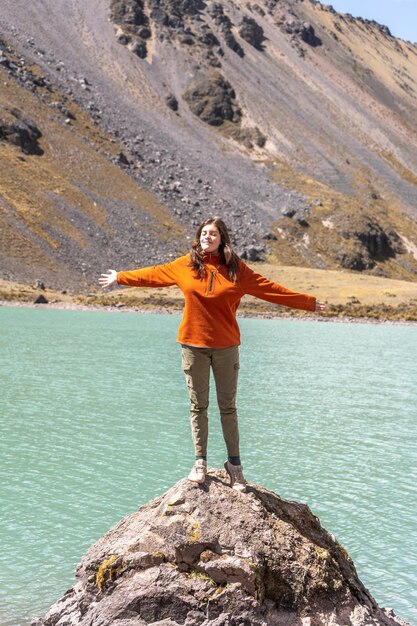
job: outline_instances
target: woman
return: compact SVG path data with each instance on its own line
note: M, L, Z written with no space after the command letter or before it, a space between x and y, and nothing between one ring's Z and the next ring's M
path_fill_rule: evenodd
M192 435L195 449L195 463L188 477L191 481L201 484L205 482L207 470L208 410L210 367L213 371L223 433L228 453L224 466L234 489L241 491L247 490L240 458L238 422L236 407L236 397L239 362L240 333L236 318L236 312L243 295L249 294L270 302L298 309L313 311L324 311L325 305L311 296L294 292L268 280L250 269L236 254L232 249L227 228L222 219L215 217L206 220L199 226L190 253L167 264L130 271L117 272L112 269L100 276L99 285L104 288L115 284L146 287L162 287L176 285L182 290L186 301L177 339L182 345L182 365L187 382L191 405L190 415Z

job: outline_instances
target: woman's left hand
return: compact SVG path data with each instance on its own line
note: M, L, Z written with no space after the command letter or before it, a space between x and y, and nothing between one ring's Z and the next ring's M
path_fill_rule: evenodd
M324 311L326 308L326 303L318 300L316 300L315 305L315 311L318 312Z

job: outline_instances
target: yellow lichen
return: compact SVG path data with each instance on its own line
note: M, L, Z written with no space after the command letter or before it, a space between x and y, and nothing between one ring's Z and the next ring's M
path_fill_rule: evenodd
M201 532L200 525L198 521L199 520L195 520L191 527L192 531L190 536L190 540L192 541L196 541L200 538L202 533Z
M316 548L316 552L319 558L325 560L330 556L330 554L328 550L323 548L317 547Z
M113 581L124 569L122 560L117 567L113 567L119 558L117 555L112 555L103 561L100 565L97 571L96 578L96 583L98 587L101 591L106 584Z
M188 573L188 577L191 579L195 579L207 582L212 586L217 586L217 584L215 580L207 574L198 570L194 569Z

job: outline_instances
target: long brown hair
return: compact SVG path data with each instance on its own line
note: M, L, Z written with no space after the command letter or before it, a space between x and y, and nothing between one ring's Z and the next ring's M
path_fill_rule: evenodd
M212 217L206 219L198 228L190 250L190 261L189 265L197 271L200 277L204 277L205 273L205 269L202 250L200 242L201 233L204 227L210 225L214 225L219 230L221 241L219 247L220 261L228 267L228 272L229 278L232 282L236 282L239 266L239 257L233 250L231 245L229 233L226 225L222 219L218 217Z

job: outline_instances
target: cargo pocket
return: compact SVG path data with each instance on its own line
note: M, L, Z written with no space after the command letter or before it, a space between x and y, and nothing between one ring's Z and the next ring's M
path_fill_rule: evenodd
M188 350L183 347L181 356L182 368L183 372L184 372L188 387L191 383L191 373L193 361L193 356Z
M181 357L182 367L185 377L186 384L188 388L189 397L192 402L196 402L195 394L193 388L192 370L193 356L187 349L183 347Z

